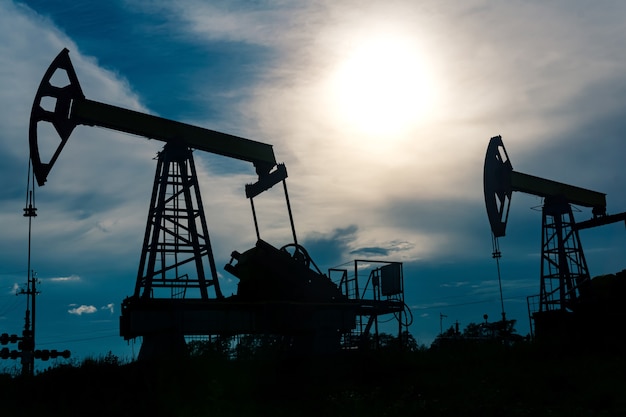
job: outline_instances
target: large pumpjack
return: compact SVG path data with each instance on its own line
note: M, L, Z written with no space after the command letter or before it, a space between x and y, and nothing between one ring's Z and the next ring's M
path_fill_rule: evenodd
M402 314L405 307L403 298L368 300L350 297L317 268L304 248L298 244L286 185L287 171L284 164L277 163L271 145L86 99L69 56L69 51L65 48L51 64L41 82L32 108L29 136L31 158L34 174L40 187L44 184L53 165L77 125L98 126L166 142L159 156L134 294L122 302L120 333L126 340L143 337L140 357L154 357L180 354L185 348L185 336L197 335L276 334L290 336L294 350L302 352L327 352L340 349L340 335L352 332L360 315ZM193 158L194 149L250 162L254 165L258 180L245 186L245 193L251 204L257 239L255 247L240 253L235 251L225 269L240 280L236 296L224 297L220 287ZM278 249L261 239L253 198L282 181L294 242ZM50 158L42 161L38 128L41 123L51 123L60 138Z

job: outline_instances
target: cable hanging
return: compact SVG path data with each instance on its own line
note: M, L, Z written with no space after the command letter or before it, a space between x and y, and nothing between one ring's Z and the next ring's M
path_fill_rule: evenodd
M492 247L493 249L492 256L496 261L498 278L501 308L502 322L506 321L506 315L504 307L502 285L499 260L502 256L499 248L499 241L497 237L492 233Z

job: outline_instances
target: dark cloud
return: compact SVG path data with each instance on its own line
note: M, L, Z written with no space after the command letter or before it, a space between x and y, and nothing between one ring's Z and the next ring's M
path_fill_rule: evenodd
M411 242L399 240L386 241L384 245L374 246L369 246L359 247L350 251L351 255L364 257L377 256L381 257L394 256L402 256L404 252L409 251L415 247L415 244Z
M327 234L321 234L313 233L306 237L302 243L313 259L320 267L325 266L332 267L348 260L346 256L350 251L350 245L356 238L358 227L355 225L351 225L344 228L337 228Z
M508 151L515 170L603 192L619 191L620 196L626 177L626 170L622 169L623 163L624 132L626 131L626 76L611 79L603 80L585 86L578 95L554 112L548 115L557 122L563 120L568 121L561 133L543 138L532 148L527 148L518 155ZM618 196L622 202L624 197Z
M351 255L366 256L386 256L390 253L389 249L382 247L361 247L363 248L358 248L351 251L350 252Z

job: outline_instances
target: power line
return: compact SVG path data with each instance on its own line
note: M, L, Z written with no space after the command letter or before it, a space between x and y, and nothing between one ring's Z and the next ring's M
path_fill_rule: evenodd
M41 345L62 344L68 343L83 342L88 341L105 339L112 338L117 338L120 336L116 333L112 334L99 336L88 337L73 339L58 340L47 342L40 342L37 344Z
M447 304L439 304L425 307L413 306L412 309L417 310L425 310L446 308L453 307L460 307L468 305L484 304L497 302L499 301L496 297L491 299L487 299L471 301L461 303ZM511 300L525 298L528 296L526 295L521 295L517 296L513 296L505 297L504 300Z

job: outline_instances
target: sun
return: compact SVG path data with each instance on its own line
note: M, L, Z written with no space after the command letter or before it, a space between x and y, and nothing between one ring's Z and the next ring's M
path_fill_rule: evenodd
M334 75L332 89L333 93L334 107L341 122L346 123L360 132L378 136L391 136L408 130L425 119L432 105L434 86L434 81L416 45L408 39L400 37L387 36L370 39L362 42L339 65Z

